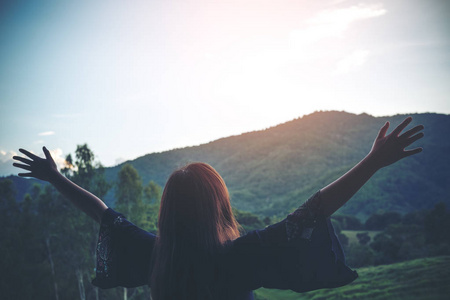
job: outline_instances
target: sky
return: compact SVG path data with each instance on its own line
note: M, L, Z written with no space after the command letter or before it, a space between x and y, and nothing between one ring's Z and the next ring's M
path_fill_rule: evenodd
M75 151L77 145L87 143L102 164L108 167L150 153L206 143L224 137L267 128L319 110L335 110L383 116L396 114L432 112L450 114L450 0L394 0L384 1L308 0L286 1L244 0L98 1L2 0L0 6L0 176L18 172L11 166L13 157L21 147L40 155L45 144L60 165L66 155Z

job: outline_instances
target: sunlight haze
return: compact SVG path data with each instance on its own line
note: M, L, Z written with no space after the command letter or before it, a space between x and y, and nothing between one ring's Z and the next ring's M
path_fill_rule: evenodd
M13 173L11 156L21 147L42 155L41 146L46 145L60 162L80 144L87 143L102 163L109 166L150 153L205 143L219 138L270 127L319 110L343 110L353 113L366 113L376 116L422 112L450 113L450 1L344 1L216 1L195 0L181 1L3 1L0 7L0 115L2 122L0 137L0 176Z

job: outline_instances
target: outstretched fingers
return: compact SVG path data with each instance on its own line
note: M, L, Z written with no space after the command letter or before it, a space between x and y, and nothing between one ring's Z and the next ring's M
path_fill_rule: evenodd
M21 164L17 163L13 163L13 166L23 169L30 171L32 171L32 168L28 165Z
M395 128L391 134L394 136L398 136L407 126L412 120L412 117L408 117L400 124Z
M17 160L26 164L30 165L32 162L32 161L26 158L25 158L18 156L13 156L13 159L16 160Z
M385 124L380 130L378 134L378 137L376 138L383 138L385 135L389 127L390 123L388 122L385 123Z
M30 173L19 173L18 176L23 177L34 177L34 176L32 172L28 172Z
M422 152L423 148L419 147L420 148L417 148L409 150L405 150L403 153L404 157L406 157Z
M412 136L418 132L424 129L424 126L422 125L418 125L399 136L399 138L408 138Z
M34 160L39 159L39 157L24 149L20 148L19 151L24 154L30 158Z
M424 133L420 132L422 133L419 133L407 139L405 143L405 147L406 147L412 144L423 137L424 137Z
M43 148L42 148L45 155L46 159L51 160L53 160L50 153L48 149L44 146Z

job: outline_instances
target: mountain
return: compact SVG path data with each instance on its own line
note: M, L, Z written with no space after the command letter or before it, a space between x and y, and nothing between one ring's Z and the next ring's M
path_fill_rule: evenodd
M229 188L232 200L232 205L239 209L267 216L282 216L296 208L314 192L337 178L349 169L368 153L379 129L387 121L391 122L391 130L407 116L399 115L384 117L375 117L365 114L356 115L344 112L330 112L318 112L266 129L220 139L203 145L149 154L128 162L138 170L145 184L151 179L163 186L172 171L188 162L199 161L211 164L223 177ZM424 148L424 152L401 161L378 172L339 212L356 215L363 219L377 211L397 211L403 213L431 207L436 203L442 201L450 204L450 159L448 155L450 148L450 115L426 113L424 114L412 114L414 121L408 128L418 124L425 124L425 137L416 144ZM106 175L109 180L114 180L122 165L106 169ZM113 202L113 192L109 192L106 199Z
M35 185L39 185L43 186L48 184L46 182L32 178L25 178L17 176L10 175L5 177L0 177L0 182L6 180L10 180L12 183L13 188L14 186L14 196L17 201L22 201L27 193L33 194L32 187Z
M145 184L152 180L163 186L172 171L189 162L200 161L211 164L223 177L230 190L232 205L238 209L265 216L275 216L282 217L300 205L313 193L337 178L348 170L368 153L379 129L387 121L391 122L391 130L408 115L399 115L383 117L375 117L365 114L356 115L344 112L328 111L330 112L317 112L267 129L224 138L202 145L149 154L127 162L138 170ZM425 137L416 144L424 148L424 152L403 160L378 172L339 212L354 215L364 220L374 212L393 211L404 213L416 210L433 207L435 203L443 201L450 205L450 132L450 115L426 113L412 114L414 121L408 128L418 124L425 125ZM122 165L105 169L105 174L108 180L114 182ZM104 199L109 204L114 203L114 189ZM18 194L23 195L26 183Z

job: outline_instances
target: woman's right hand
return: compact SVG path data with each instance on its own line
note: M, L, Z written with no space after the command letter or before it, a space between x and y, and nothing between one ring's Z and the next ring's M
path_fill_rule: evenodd
M25 158L18 156L14 156L13 159L22 163L13 163L13 166L29 171L28 173L19 173L18 175L22 177L33 177L42 180L50 182L59 174L57 167L54 161L46 147L43 147L43 151L45 155L45 158L41 158L33 154L28 151L23 149L18 150L29 158Z
M327 186L321 189L321 198L324 215L329 216L345 204L373 175L381 168L394 163L401 159L421 152L422 148L417 148L409 150L404 149L425 135L421 131L424 127L420 124L402 134L401 133L413 119L408 117L388 135L386 135L389 125L389 121L381 128L376 138L369 154L349 171Z

